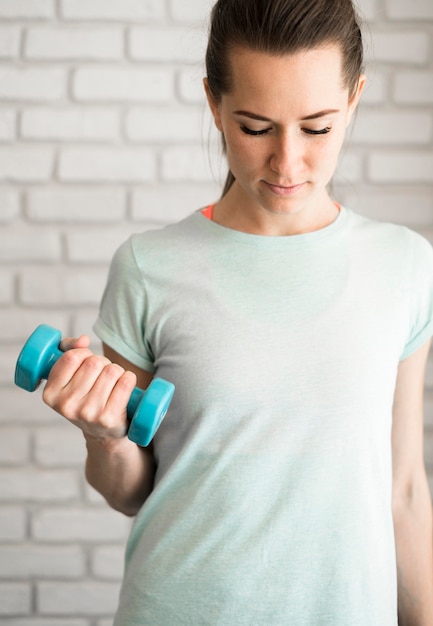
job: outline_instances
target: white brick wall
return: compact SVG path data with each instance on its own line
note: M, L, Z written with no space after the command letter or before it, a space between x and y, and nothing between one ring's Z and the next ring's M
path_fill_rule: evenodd
M27 102L44 102L59 101L66 97L67 83L67 72L63 69L38 68L29 66L21 67L10 66L0 68L0 98L6 102L10 101Z
M123 33L121 28L100 29L55 27L53 28L36 28L28 29L25 41L24 58L32 61L45 60L67 61L74 60L90 61L109 60L117 61L122 59L123 53Z
M156 21L164 23L166 16L165 2L161 2L161 0L110 0L110 3L105 0L60 0L60 14L66 20L106 21L107 20L137 22L142 21L151 23Z
M3 19L28 20L33 19L47 19L55 17L55 4L54 0L0 0L0 18Z
M134 231L173 221L216 198L224 172L203 98L202 79L207 16L213 0L0 0L0 388L2 403L0 414L0 623L9 626L110 626L123 568L123 550L131 521L114 511L84 482L83 467L85 452L81 433L42 404L40 391L30 395L13 387L15 359L23 342L38 323L47 322L70 334L78 334L91 331L111 256L119 243ZM356 0L369 23L367 28L369 81L348 147L344 153L334 185L339 200L367 215L406 224L433 239L433 0ZM427 370L425 453L433 489L433 356Z

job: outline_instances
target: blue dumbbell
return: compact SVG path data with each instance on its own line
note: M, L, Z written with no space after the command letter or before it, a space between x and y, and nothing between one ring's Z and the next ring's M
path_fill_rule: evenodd
M134 387L127 406L127 415L130 422L128 433L129 439L141 446L147 446L153 438L163 419L168 409L173 396L175 387L172 383L159 378L154 378L146 391ZM63 353L59 348L61 337L61 331L47 325L39 325L25 344L18 358L15 371L15 384L24 389L31 392L36 390L42 380L47 379L52 367Z

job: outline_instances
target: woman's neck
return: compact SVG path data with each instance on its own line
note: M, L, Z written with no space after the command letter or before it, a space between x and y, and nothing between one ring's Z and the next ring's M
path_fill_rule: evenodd
M257 203L239 194L235 184L223 198L213 206L211 219L222 226L250 234L269 236L287 236L307 233L319 230L329 225L337 218L340 208L326 193L321 197L309 197L308 201L296 203L291 199L279 205L278 210Z

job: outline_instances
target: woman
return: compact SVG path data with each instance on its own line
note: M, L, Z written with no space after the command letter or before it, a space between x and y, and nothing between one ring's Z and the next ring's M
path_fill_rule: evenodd
M432 507L422 457L422 395L425 366L433 328L433 253L426 241L404 228L367 220L336 204L327 191L345 135L363 89L362 38L351 0L219 0L213 8L204 85L216 125L222 134L230 171L221 200L176 225L131 238L115 255L95 330L104 342L105 358L91 355L86 337L64 342L65 356L52 368L44 400L83 430L88 448L87 477L115 509L137 517L127 548L126 571L116 623L170 626L178 624L312 626L427 626L433 623ZM126 438L125 406L134 384L146 388L156 372L177 385L174 402L150 448L141 449Z

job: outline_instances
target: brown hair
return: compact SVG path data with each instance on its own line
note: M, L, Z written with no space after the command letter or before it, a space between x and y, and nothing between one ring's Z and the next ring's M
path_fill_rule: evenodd
M352 0L218 0L212 10L209 38L206 56L206 67L209 90L214 100L219 103L223 94L231 92L231 77L228 53L235 45L274 55L292 54L303 50L318 48L328 44L336 44L341 48L343 61L343 85L349 89L349 96L354 95L363 67L363 44L360 23ZM234 181L233 174L229 172L224 188L223 195L229 190Z

